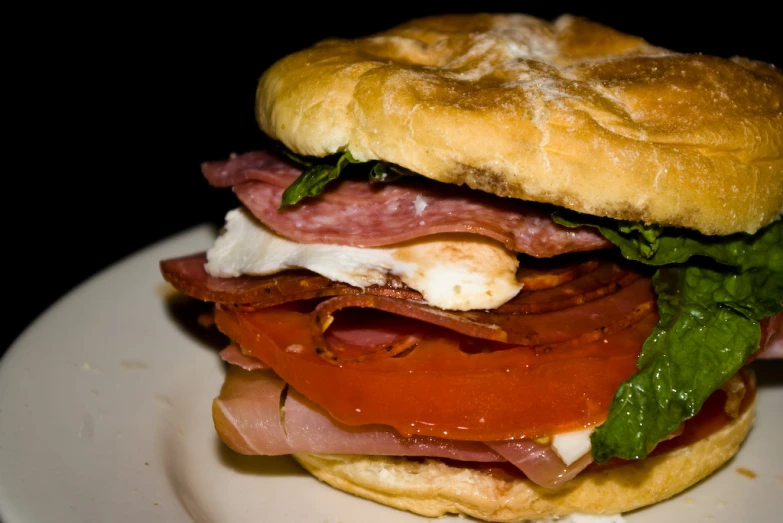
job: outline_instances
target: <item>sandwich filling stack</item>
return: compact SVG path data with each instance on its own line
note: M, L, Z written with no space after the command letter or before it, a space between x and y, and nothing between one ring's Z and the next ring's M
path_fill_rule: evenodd
M755 398L752 359L783 356L783 74L773 66L747 59L678 54L582 18L565 15L550 23L527 15L475 14L424 18L358 40L330 39L277 61L259 80L255 115L264 132L279 143L278 150L250 152L202 165L206 180L216 188L232 188L241 205L227 214L225 228L208 251L160 262L164 278L185 294L214 303L214 323L231 341L221 355L229 364L225 384L211 407L218 436L233 450L248 455L291 455L319 479L356 495L428 516L461 513L491 521L517 521L576 513L613 514L665 500L710 474L734 455L753 424Z

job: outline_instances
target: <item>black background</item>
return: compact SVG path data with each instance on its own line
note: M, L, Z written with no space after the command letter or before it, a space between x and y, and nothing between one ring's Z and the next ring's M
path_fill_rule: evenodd
M33 319L59 297L101 269L151 243L202 222L218 222L235 201L230 191L209 188L200 173L199 163L268 145L253 118L255 80L275 59L328 36L354 37L377 31L416 16L459 11L456 6L409 7L387 3L365 4L362 8L336 4L316 9L292 2L287 5L260 4L252 9L222 6L203 10L168 11L112 6L111 12L47 12L44 20L24 21L24 35L7 49L5 84L12 94L4 97L5 128L13 137L4 139L5 167L1 194L4 230L1 252L6 313L0 333L0 354ZM541 4L482 2L473 9L501 12L520 11L550 19L564 12L584 15L672 50L725 56L741 55L782 65L779 22L753 3L734 3L731 10L695 9L684 3L667 6L659 3L639 2L609 9L585 3L550 2ZM17 20L6 18L7 29L15 28ZM43 51L31 51L33 44L42 46Z

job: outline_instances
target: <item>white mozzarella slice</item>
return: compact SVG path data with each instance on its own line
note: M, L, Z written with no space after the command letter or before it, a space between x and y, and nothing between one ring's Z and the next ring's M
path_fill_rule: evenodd
M208 252L206 269L212 276L229 277L243 275L266 275L293 268L305 268L331 279L363 288L372 285L384 285L390 275L396 276L409 287L420 292L429 304L447 310L495 309L519 293L521 285L516 278L518 263L515 253L509 251L499 243L479 236L466 234L430 237L393 247L367 248L322 244L305 244L289 240L276 234L261 223L243 208L230 211L227 215L225 230Z

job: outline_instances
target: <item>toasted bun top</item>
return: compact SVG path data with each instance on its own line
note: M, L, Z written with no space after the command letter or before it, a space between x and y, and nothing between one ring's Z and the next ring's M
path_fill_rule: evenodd
M783 214L783 74L771 65L747 60L674 53L582 18L565 15L551 23L524 15L475 14L433 17L415 20L379 34L355 40L330 39L286 57L274 64L260 79L257 94L257 119L265 132L299 154L321 156L348 150L359 160L382 159L442 182L460 184L504 196L551 203L589 214L693 228L708 234L752 233Z

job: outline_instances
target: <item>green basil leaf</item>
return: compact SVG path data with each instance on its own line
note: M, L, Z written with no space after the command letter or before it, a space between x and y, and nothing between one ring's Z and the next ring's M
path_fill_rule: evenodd
M370 183L388 183L396 181L407 175L404 171L392 164L385 162L377 162L370 171L368 176Z
M306 169L302 173L292 184L287 187L282 196L281 203L278 210L281 210L287 206L294 205L306 197L312 197L320 195L328 183L338 178L344 168L350 164L362 163L353 158L349 151L338 157L336 164L332 165L327 163L312 164Z
M293 161L307 167L311 166L317 161L322 159L320 158L301 155L298 154L285 147L280 146L279 149L281 153Z

